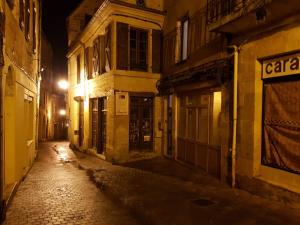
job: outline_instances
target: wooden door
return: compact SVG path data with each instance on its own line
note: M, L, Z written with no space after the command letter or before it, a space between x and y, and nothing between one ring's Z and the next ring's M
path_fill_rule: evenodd
M85 102L81 101L79 103L79 123L78 132L79 138L78 142L79 146L82 146L83 145L84 133L83 134L84 130L84 103Z

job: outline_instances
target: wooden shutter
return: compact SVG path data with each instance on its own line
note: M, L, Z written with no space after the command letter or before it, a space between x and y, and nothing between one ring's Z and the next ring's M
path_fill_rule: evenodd
M189 55L195 51L196 47L195 41L196 37L195 38L196 32L196 18L194 15L194 17L190 19L189 25L188 38L188 55Z
M161 71L161 62L162 56L161 58L162 52L162 32L159 30L152 30L152 72L155 73L160 73Z
M33 3L33 21L32 28L33 44L33 52L36 52L36 43L37 45L36 40L36 21L37 11L35 3Z
M106 62L106 55L105 48L106 50L105 36L103 35L101 36L100 37L100 74L102 74L106 72L105 68Z
M105 68L106 72L110 71L111 69L111 25L108 25L106 29L105 42L106 46L105 51L106 57L106 61Z
M100 51L99 43L99 39L98 37L94 40L93 51L93 77L97 76L98 75L99 75L100 59L100 54L99 50Z
M93 54L92 56L93 50L91 47L87 47L85 48L84 57L84 65L85 77L86 75L87 79L91 79L92 77L92 60Z
M117 23L117 69L124 70L128 70L129 58L128 60L129 42L129 36L128 31L129 33L129 28L128 24L122 23Z
M31 13L30 6L30 2L29 0L25 0L25 36L27 40L30 38L30 13Z
M93 69L93 49L92 47L88 47L88 66L87 64L88 68L88 75L91 79L93 76L92 77Z

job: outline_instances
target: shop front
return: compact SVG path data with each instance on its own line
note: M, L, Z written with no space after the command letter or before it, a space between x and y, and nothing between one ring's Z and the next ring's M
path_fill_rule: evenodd
M227 59L222 59L202 65L189 71L162 79L158 86L162 95L165 93L164 102L164 152L166 156L174 156L175 159L200 169L217 178L226 177L227 169L227 161L230 125L230 115L229 110L230 106L229 102L231 89L229 89L231 68L231 62Z
M239 186L252 192L273 195L282 195L282 198L288 198L290 191L300 193L300 88L300 51L298 41L298 34L300 30L299 25L282 30L278 30L243 45L239 54L239 62L238 123L237 154L237 178ZM289 201L293 202L296 198L290 198ZM288 42L281 40L288 38ZM267 44L272 42L272 46ZM259 191L257 188L259 184Z
M179 107L178 111L179 115L178 120L178 147L177 158L192 165L199 167L215 177L220 177L221 153L221 143L220 139L221 131L220 127L221 103L221 92L210 90L208 91L203 91L191 92L179 94Z
M300 93L300 75L299 59L300 53L291 54L281 57L276 57L269 59L263 61L263 72L262 76L263 82L263 114L262 153L262 163L263 165L297 174L300 174Z

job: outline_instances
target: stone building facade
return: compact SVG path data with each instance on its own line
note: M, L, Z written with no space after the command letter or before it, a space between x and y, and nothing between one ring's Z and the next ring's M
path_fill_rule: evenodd
M164 4L166 15L163 30L163 72L162 77L158 84L158 88L163 99L163 153L170 157L202 169L210 174L223 180L228 179L228 165L229 151L231 91L231 61L226 52L226 41L225 36L208 31L206 16L207 10L205 1L176 1L175 5L173 1L166 0Z
M136 140L138 128L133 124L139 109L131 106L144 105L153 96L153 150L157 153L202 169L225 182L265 196L280 196L284 198L292 192L300 193L299 168L299 139L299 43L298 39L299 25L297 12L299 5L296 0L289 0L287 5L278 0L240 0L176 1L166 0L162 2L152 1L111 1L98 2L96 13L82 4L69 18L69 78L71 85L69 96L71 126L69 132L72 143L82 149L91 149L95 152L102 153L110 160L125 161L130 159L131 140ZM130 56L136 51L130 47L134 41L134 35L141 36L140 32L131 31L131 27L148 30L148 38L147 71L142 72L132 69ZM162 31L162 50L154 46L156 29ZM80 28L84 18L92 18L86 27ZM101 136L97 130L97 125L105 129ZM150 135L141 135L146 140L152 140ZM161 74L156 69L161 67ZM291 201L297 199L292 195ZM124 47L130 51L122 51Z
M237 184L241 187L256 193L263 193L266 197L274 194L284 194L284 190L300 193L300 133L299 126L300 122L299 75L299 18L298 11L300 6L298 1L290 0L284 2L273 0L260 1L262 0L235 1L230 5L230 0L225 5L223 1L209 1L208 11L209 25L210 31L226 34L229 38L228 45L237 45L238 53L238 73L237 92L238 96L237 107L238 111L237 118L237 135L236 164ZM298 199L294 197L287 200L292 202Z
M1 128L3 131L1 138L1 155L3 164L1 164L1 197L4 192L3 201L7 200L11 193L17 185L25 176L32 164L36 156L37 130L38 126L37 121L39 96L40 76L40 59L41 37L40 0L34 0L16 1L8 0L0 2L1 22L1 36L0 40L1 44L1 104L2 108L1 113Z
M160 78L160 59L161 33L164 17L162 1L148 1L144 4L143 2L110 0L102 1L93 1L85 0L67 19L69 38L68 71L70 86L68 95L70 124L69 131L69 137L72 145L80 149L92 152L110 161L123 162L134 158L160 154L161 150L161 103L156 86L157 82Z

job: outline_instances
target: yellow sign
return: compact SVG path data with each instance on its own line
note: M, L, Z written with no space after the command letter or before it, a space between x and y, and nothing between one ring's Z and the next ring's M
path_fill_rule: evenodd
M298 54L294 54L286 56L263 61L263 73L262 75L263 79L270 78L286 76L291 75L300 74L300 53L296 53Z

